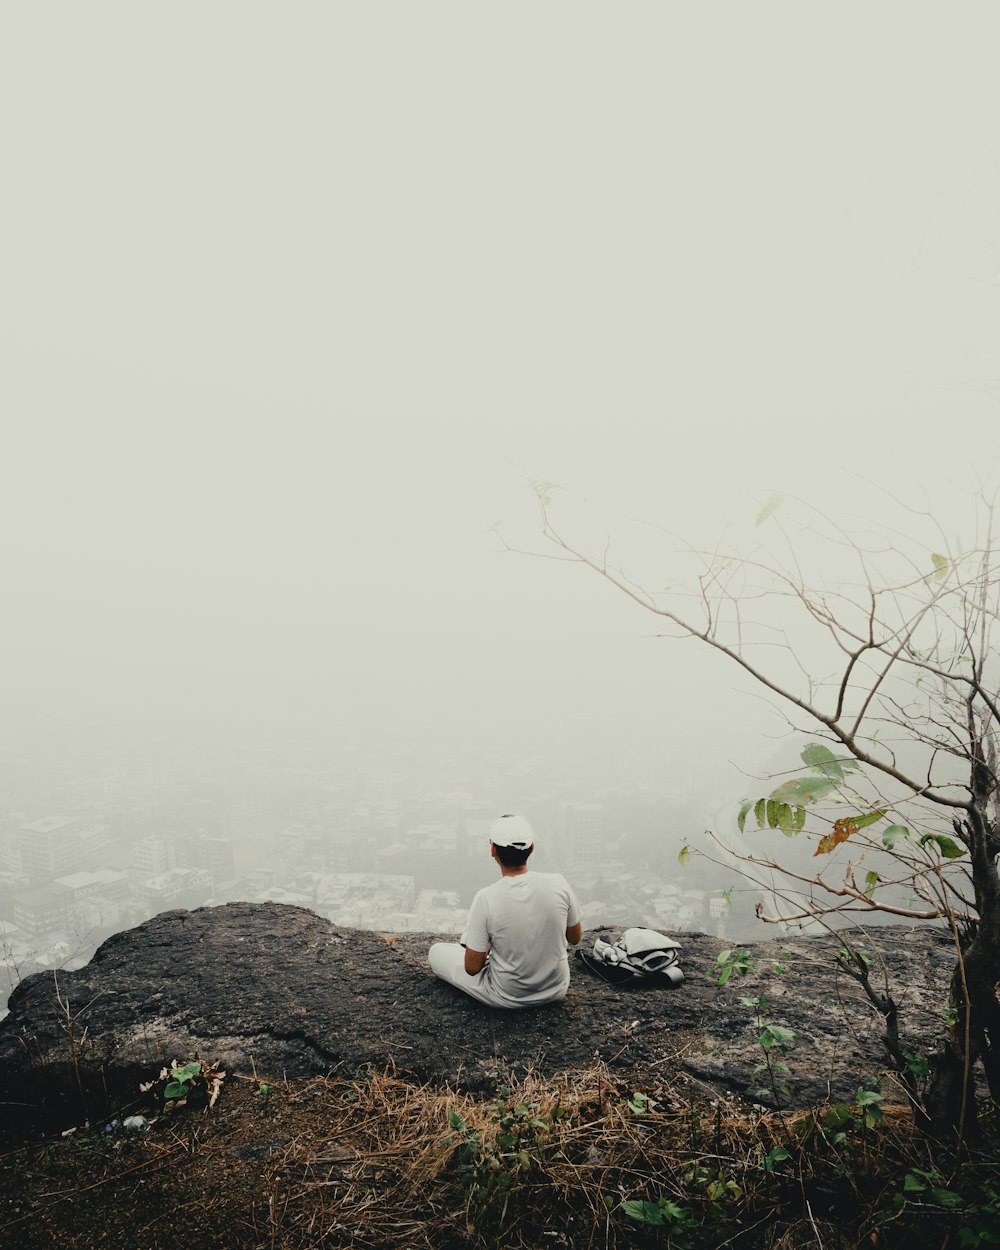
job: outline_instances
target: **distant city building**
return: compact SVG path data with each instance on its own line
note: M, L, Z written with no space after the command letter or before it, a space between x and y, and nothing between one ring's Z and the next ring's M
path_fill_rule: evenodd
M4 872L17 873L22 870L20 841L17 829L5 828L0 833L0 871Z
M149 910L150 915L180 907L197 907L211 889L211 877L206 870L198 868L174 868L157 876L140 881L136 887L136 893Z
M30 888L30 881L25 873L12 871L0 871L0 922L13 920L15 896L23 893Z
M323 875L315 884L315 910L319 914L343 926L391 931L400 928L400 916L413 911L415 895L415 882L412 876L401 874L367 873L332 873Z
M33 880L48 880L64 873L96 865L111 844L106 827L91 824L85 824L75 817L53 816L22 825L20 832L20 856L22 869Z
M567 868L571 871L575 869L597 866L601 859L604 840L604 805L586 802L561 802L560 807L560 819L562 839Z
M210 837L201 839L201 844L203 851L203 865L211 875L215 882L231 879L235 874L235 859L233 838Z
M286 874L304 865L318 861L321 839L320 833L315 827L296 824L281 829L273 836L273 845L277 863Z
M377 844L375 838L355 829L339 833L328 833L325 844L325 865L328 871L336 873L365 873L372 872L376 866Z
M462 853L468 859L476 860L483 859L489 852L491 819L480 817L469 817L463 822Z
M163 834L155 834L133 842L130 849L130 858L132 866L137 874L144 876L159 875L175 865L175 854L172 842Z
M116 924L120 917L122 908L131 898L129 873L107 868L79 872L56 879L52 884L52 890L65 892L65 923L72 932L79 932Z
M30 938L39 939L63 930L67 926L68 892L49 886L22 893L13 899L14 925Z
M423 889L417 896L412 917L408 917L406 927L433 933L459 933L465 924L467 910L461 907L457 891Z
M425 822L407 831L405 837L408 844L424 853L451 856L456 852L458 840L458 832L455 825L442 822Z

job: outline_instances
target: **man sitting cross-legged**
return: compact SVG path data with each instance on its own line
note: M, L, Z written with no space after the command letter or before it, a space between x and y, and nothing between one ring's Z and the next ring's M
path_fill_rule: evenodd
M523 817L507 814L494 821L490 832L490 854L501 870L500 880L480 890L474 897L462 943L434 943L427 954L432 972L481 1002L493 1007L520 1008L561 1001L567 995L570 979L567 944L579 944L582 934L579 906L569 885L561 875L529 872L527 861L534 848L532 828Z

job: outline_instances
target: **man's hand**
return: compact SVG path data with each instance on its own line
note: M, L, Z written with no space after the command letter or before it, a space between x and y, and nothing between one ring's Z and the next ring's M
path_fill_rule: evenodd
M570 945L575 946L582 940L583 930L582 922L578 922L574 925L567 927L566 932L566 940Z
M487 952L479 952L466 946L464 956L464 966L465 972L469 975L476 975L481 972L485 965L487 960Z

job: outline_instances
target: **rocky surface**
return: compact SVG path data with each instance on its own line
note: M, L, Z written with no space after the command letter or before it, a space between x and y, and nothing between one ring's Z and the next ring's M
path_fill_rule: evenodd
M698 933L678 934L686 980L677 988L615 989L574 961L571 991L562 1004L518 1012L491 1011L432 977L425 956L432 934L391 935L339 928L307 910L278 904L235 904L166 913L104 942L88 966L72 972L29 977L11 996L9 1016L0 1024L0 1099L11 1111L79 1102L81 1088L90 1102L149 1078L169 1059L217 1058L230 1072L295 1077L390 1063L420 1078L485 1089L496 1071L534 1067L546 1073L584 1067L596 1058L640 1074L676 1072L703 1089L754 1095L760 1058L752 1010L739 1000L764 993L767 1018L796 1031L789 1083L794 1104L851 1096L861 1078L884 1070L881 1023L851 980L835 968L835 938L783 938L751 948L762 969L719 988L714 967L722 942ZM926 927L873 930L866 948L886 966L901 1005L903 1035L912 1050L925 1053L937 1039L951 964L948 938Z

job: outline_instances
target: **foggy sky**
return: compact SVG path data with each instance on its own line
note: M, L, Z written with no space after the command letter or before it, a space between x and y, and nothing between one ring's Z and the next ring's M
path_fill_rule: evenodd
M516 547L537 541L530 478L559 482L595 533L630 534L641 517L708 544L729 522L750 527L763 497L776 488L879 519L886 499L845 470L856 470L907 498L924 494L950 527L957 483L994 462L1000 373L1000 198L994 5L678 6L242 3L4 5L0 71L4 173L0 337L4 741L65 750L66 739L237 740L328 730L349 740L439 739L473 753L507 742L622 754L652 740L680 775L711 751L756 767L760 721L717 661L660 639L642 613L575 568L504 552L493 525Z

